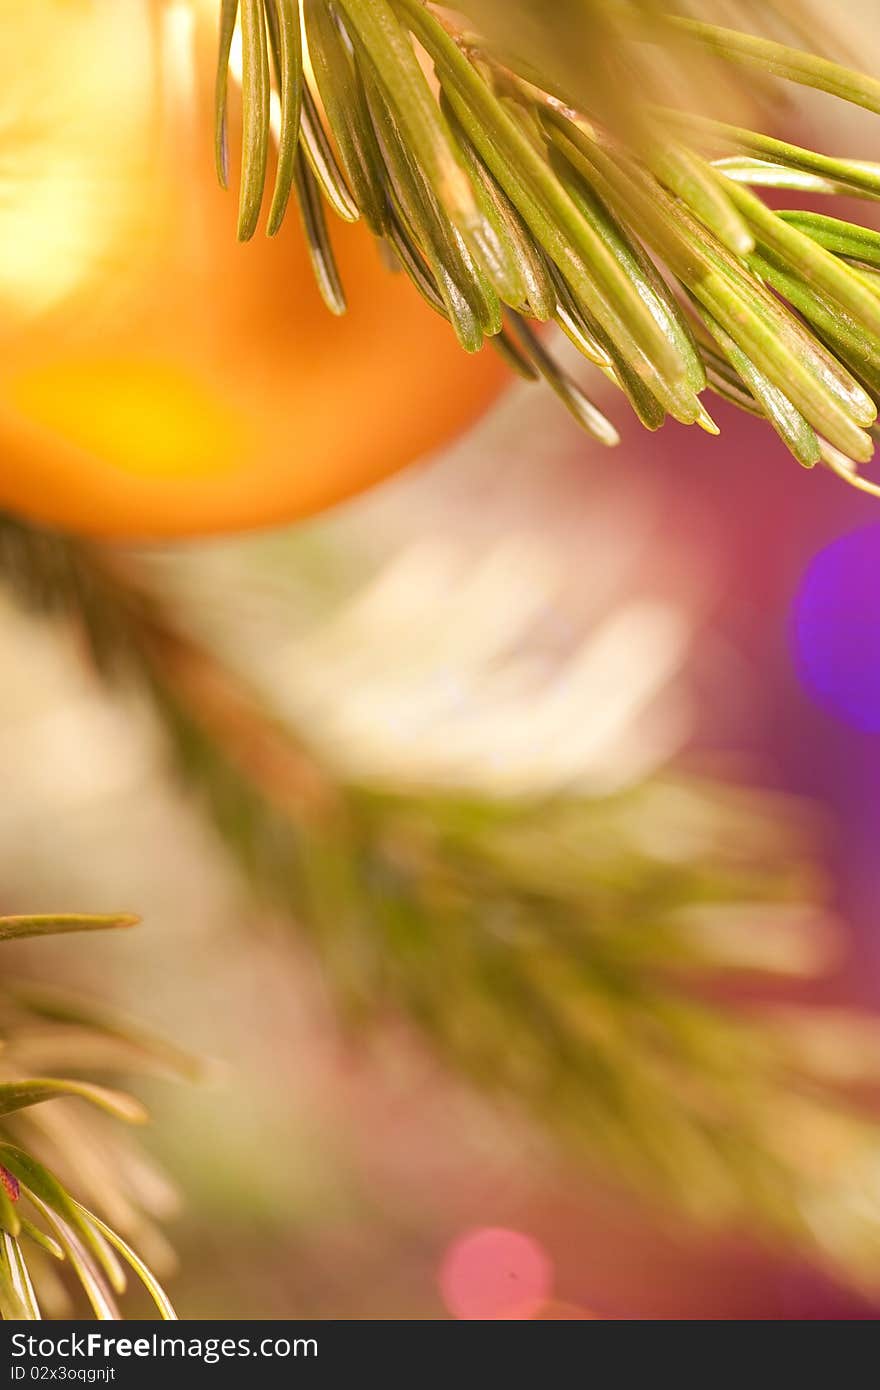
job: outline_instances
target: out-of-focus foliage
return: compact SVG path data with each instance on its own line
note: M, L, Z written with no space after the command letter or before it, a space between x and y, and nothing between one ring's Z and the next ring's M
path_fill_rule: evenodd
M417 776L412 785L371 774L329 753L334 713L316 701L295 735L267 710L265 698L176 616L174 604L133 560L4 522L1 553L5 575L30 602L76 623L104 674L148 692L178 769L258 894L283 909L311 940L350 1020L402 1013L453 1070L526 1109L568 1146L664 1202L715 1222L744 1218L867 1284L876 1280L877 1200L854 1201L877 1152L878 1130L868 1113L844 1097L821 1044L822 1017L805 1008L798 1028L781 1027L774 1012L747 1012L701 999L699 983L712 977L807 976L825 968L836 933L821 908L810 839L785 799L667 773L588 793L557 775L488 793L462 779L444 788ZM547 737L555 698L559 733L566 735L567 686L576 688L581 731L615 704L614 690L592 703L577 652L545 681ZM469 604L458 640L479 642L480 612ZM501 665L496 692L515 700L517 681ZM384 601L392 612L402 593L386 583ZM660 672L663 646L677 637L654 634ZM360 694L368 699L371 677L362 668ZM482 711L487 742L493 719L491 705ZM338 630L357 623L357 603Z

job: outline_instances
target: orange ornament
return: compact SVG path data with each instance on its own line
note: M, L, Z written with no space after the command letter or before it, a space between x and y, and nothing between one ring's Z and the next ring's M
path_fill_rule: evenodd
M489 348L470 358L403 277L388 273L367 230L335 223L331 229L350 312L334 319L316 292L296 208L291 207L278 238L235 241L235 198L214 185L210 122L217 6L132 0L0 0L3 27L15 40L0 46L3 157L0 184L0 507L73 532L129 540L244 530L303 517L358 492L441 445L477 417L505 382L505 367Z

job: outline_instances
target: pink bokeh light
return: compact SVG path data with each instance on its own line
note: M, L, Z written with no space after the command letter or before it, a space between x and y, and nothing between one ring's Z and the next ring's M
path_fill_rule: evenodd
M533 1318L552 1293L553 1265L542 1247L530 1236L513 1230L487 1227L468 1231L454 1240L445 1253L438 1275L440 1291L450 1314L461 1320L527 1320Z

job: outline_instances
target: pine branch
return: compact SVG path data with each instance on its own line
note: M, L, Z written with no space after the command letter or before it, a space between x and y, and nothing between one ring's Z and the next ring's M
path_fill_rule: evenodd
M472 793L390 792L338 777L211 650L190 636L131 561L88 544L41 536L7 520L0 531L0 569L20 594L77 623L106 677L126 680L149 693L178 770L257 892L308 935L343 1006L362 1019L402 1014L446 1064L497 1097L526 1109L571 1149L676 1209L718 1221L746 1218L854 1280L876 1285L879 1205L853 1210L849 1188L876 1148L878 1129L822 1066L821 1016L804 1009L798 1027L701 1000L700 979L777 968L799 974L822 966L807 928L789 928L787 949L773 957L761 919L770 919L777 947L785 915L799 917L814 888L801 833L787 828L771 798L666 777L606 799L560 796L511 804ZM640 827L672 813L690 828L694 850L685 864L650 853Z
M131 1071L147 1062L190 1072L190 1059L86 1002L20 988L7 979L0 990L0 1033L4 1047L0 1073L0 1316L5 1319L39 1319L47 1302L69 1312L66 1294L47 1265L57 1260L73 1271L98 1318L120 1318L116 1299L126 1290L125 1264L148 1289L162 1319L174 1319L174 1310L151 1269L113 1227L117 1225L163 1258L165 1243L143 1209L131 1157L91 1114L75 1118L44 1103L59 1099L76 1099L129 1123L143 1123L147 1114L131 1096L75 1077L32 1076L27 1057L37 1051L43 1064L76 1072L91 1065L98 1044L104 1068ZM137 918L77 915L0 917L0 941L131 926ZM88 1196L115 1225L109 1225L72 1195L72 1190Z
M880 82L783 44L607 0L565 0L549 9L530 0L472 0L466 11L487 27L469 31L459 13L421 0L250 0L241 6L242 143L238 235L247 240L259 223L276 98L280 144L267 231L276 233L292 191L298 199L319 284L332 312L344 312L344 298L319 197L348 222L362 216L394 266L408 275L431 307L448 319L467 352L490 342L523 376L545 378L586 432L608 445L618 442L618 431L529 329L529 322L555 321L589 363L622 390L643 426L656 430L668 417L718 433L701 397L705 389L767 419L797 460L808 469L820 461L852 485L878 496L880 488L857 472L873 455L880 388L880 304L871 231L846 223L833 243L809 214L770 211L749 186L879 197L880 165L820 155L680 108L726 69L728 82L744 71L750 83L779 77L880 112ZM218 173L227 182L228 69L239 5L223 0L216 111ZM440 98L423 70L431 65Z

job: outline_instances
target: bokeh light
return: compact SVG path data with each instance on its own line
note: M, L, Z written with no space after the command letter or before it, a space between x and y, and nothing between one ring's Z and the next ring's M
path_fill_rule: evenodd
M875 524L839 538L820 552L808 566L795 601L793 616L793 637L798 674L804 686L821 706L852 727L871 733L880 732L880 525Z
M542 1247L529 1235L503 1228L480 1228L467 1232L455 1240L445 1254L439 1273L439 1285L445 1304L454 1317L465 1320L530 1320L548 1299L552 1288L553 1273L551 1262Z

